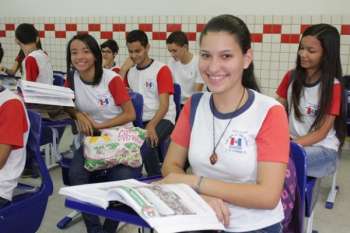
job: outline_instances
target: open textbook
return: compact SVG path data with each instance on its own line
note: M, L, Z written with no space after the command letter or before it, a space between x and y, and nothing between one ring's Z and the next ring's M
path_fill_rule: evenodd
M187 231L211 229L224 230L223 224L219 222L214 212L211 208L190 186L183 184L148 184L132 179L126 180L109 182L74 186L64 187L59 190L59 194L63 195L99 206L105 209L109 206L109 201L118 201L127 205L134 209L137 214L141 217L154 229L159 233L167 233Z
M41 104L50 105L67 106L74 107L74 101L73 103L74 96L74 92L69 88L59 86L51 85L23 80L18 80L18 86L23 96L24 102L27 103Z

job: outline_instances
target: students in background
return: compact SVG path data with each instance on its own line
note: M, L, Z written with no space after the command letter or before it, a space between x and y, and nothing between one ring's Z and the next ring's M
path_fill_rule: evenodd
M115 59L118 54L119 48L117 42L111 39L109 39L101 44L102 60L103 58L102 62L103 68L110 69L119 74L120 70L120 67L116 65L115 60Z
M289 154L289 140L287 116L282 105L272 98L258 93L258 89L253 72L253 55L251 47L250 33L243 20L231 15L221 15L211 19L206 25L200 37L200 45L199 68L204 82L212 92L204 92L195 106L195 94L185 104L172 135L172 140L162 168L163 183L184 183L193 187L214 210L218 218L226 227L225 232L260 232L277 233L281 232L281 222L284 218L282 206L280 200ZM193 174L186 174L184 168L187 158L191 166Z
M53 84L53 69L48 56L42 49L38 47L39 37L38 32L32 24L23 23L17 26L15 33L16 42L21 48L25 56L25 57L22 63L22 75L26 81L31 81L38 82L48 84Z
M29 130L29 123L24 105L23 104L19 97L9 90L0 85L0 159L0 209L6 205L12 200L13 192L17 184L19 178L24 168L26 160L26 147Z
M70 114L77 122L80 133L84 136L92 136L97 130L123 125L131 125L135 117L135 111L126 89L119 75L110 70L102 68L102 56L100 48L97 42L90 34L75 35L69 42L67 46L67 74L70 74L73 68L74 74L67 78L66 86L71 87L75 93L75 109L71 109L67 110ZM79 149L74 152L74 156L70 166L69 177L72 185L76 185L89 183L89 179L92 174L84 168L83 144ZM106 219L102 227L98 217L88 214L82 214L88 233L102 233L100 232L114 233L119 223ZM132 178L137 178L141 176L141 166L137 169L120 164L107 170L107 177L108 181Z
M336 28L327 24L316 24L306 29L302 36L299 46L295 69L287 72L277 90L278 99L286 108L289 114L289 123L290 135L293 140L304 147L306 153L307 173L308 176L321 177L329 175L335 172L337 160L338 151L344 141L346 128L344 123L342 97L343 93L342 74L342 70L340 58L340 35Z
M174 100L172 95L174 90L172 75L168 66L149 57L149 53L150 45L146 33L140 30L134 30L129 32L126 39L130 59L135 65L129 69L124 80L127 86L131 88L132 90L142 94L144 100L143 111L143 119L145 127L147 131L147 139L143 147L143 159L148 176L160 174L160 160L158 152L158 145L170 135L174 126L176 113Z
M198 69L198 57L192 54L189 50L189 43L187 37L185 33L181 31L176 31L171 33L168 37L166 41L167 48L172 57L168 63L173 75L174 82L178 83L181 87L181 103L184 104L187 99L195 92L201 92L203 89L203 81L201 77L200 73Z

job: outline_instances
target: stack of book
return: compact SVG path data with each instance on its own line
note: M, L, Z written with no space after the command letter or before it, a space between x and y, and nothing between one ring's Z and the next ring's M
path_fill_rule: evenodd
M41 83L22 80L18 80L18 85L19 91L22 96L25 103L40 104L48 105L65 106L74 107L74 101L73 103L74 96L74 92L69 88L64 87L45 84Z

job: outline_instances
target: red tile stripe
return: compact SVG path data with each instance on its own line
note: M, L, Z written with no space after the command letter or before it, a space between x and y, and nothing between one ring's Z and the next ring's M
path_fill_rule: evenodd
M198 32L202 32L203 31L206 24L197 24L196 27L196 31Z
M281 43L290 43L292 44L299 43L300 34L282 34L281 37Z
M182 24L167 24L167 32L169 32L180 31L182 27Z
M194 32L187 32L186 35L189 41L196 41L196 34L198 33Z
M251 33L251 41L257 43L261 43L263 39L263 34L261 33Z
M100 35L101 39L113 39L113 32L107 31L102 31Z
M126 30L126 25L124 24L113 24L112 27L113 27L113 31L116 32L125 32Z
M55 24L44 24L44 30L47 31L55 31Z
M304 33L304 32L307 28L311 26L312 25L306 24L301 24L300 27L300 32L301 34Z
M282 25L280 24L264 24L263 27L263 33L270 34L280 34L281 32Z
M341 34L344 35L350 35L350 25L342 25L341 28Z
M153 32L152 35L152 39L155 40L166 40L167 36L166 38L166 32Z
M141 30L145 32L152 32L153 30L153 25L151 24L142 23L140 24L139 25L139 30Z
M39 31L39 37L41 38L45 38L45 31Z
M88 31L95 32L97 32L101 30L101 25L99 24L88 24Z
M65 25L66 31L77 31L77 24L67 24Z
M121 32L127 34L126 27L126 23L112 23L112 31L101 31L101 23L92 23L88 24L88 31L78 31L78 23L69 23L65 24L65 30L57 30L56 24L52 23L44 23L44 30L39 30L39 36L43 38L47 37L46 32L50 32L50 31L55 33L55 38L66 38L67 34L66 32L75 32L80 34L84 33L95 32L100 32L100 39L108 39L113 38L113 32ZM263 42L263 34L280 34L281 37L280 42L282 43L293 44L299 43L300 35L311 25L307 24L300 24L300 34L296 33L292 34L282 33L283 24L263 24L263 33L252 33L251 38L252 42L257 43ZM138 28L146 32L150 32L153 40L166 40L167 33L179 30L182 30L184 24L180 23L172 23L166 24L166 31L153 31L153 23L138 23ZM195 31L190 31L186 32L187 36L190 41L196 41L198 33L203 31L206 24L199 23L194 26L196 26ZM5 23L5 30L0 30L0 37L7 37L6 31L14 31L17 25L13 23ZM343 24L340 31L341 35L350 35L350 24Z
M5 30L8 31L14 31L15 29L15 24L5 24Z

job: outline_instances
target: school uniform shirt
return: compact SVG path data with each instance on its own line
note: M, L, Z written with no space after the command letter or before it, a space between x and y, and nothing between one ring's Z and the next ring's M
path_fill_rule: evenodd
M13 191L17 185L17 181L24 169L26 158L26 147L29 130L29 123L25 108L20 98L6 88L0 94L0 144L10 145L12 149L3 168L0 169L0 197L12 201Z
M316 114L319 109L320 91L320 82L318 82L313 85L304 85L303 90L300 101L299 106L302 116L300 121L296 119L295 115L294 106L289 111L289 125L290 133L293 138L297 138L308 134L311 127L316 118ZM292 71L287 72L277 90L277 95L287 100L289 107L292 102L291 96L292 94L292 84L291 77ZM337 116L340 114L341 96L341 86L338 80L334 78L333 91L333 95L331 104L327 114ZM324 139L314 144L316 146L321 146L338 151L339 141L336 135L335 129L333 127Z
M200 74L198 66L198 58L197 56L193 56L192 60L187 64L183 64L179 61L177 61L173 58L172 57L168 63L168 64L172 72L174 80L174 82L179 84L181 87L181 103L184 104L184 103L191 95L195 93L195 84L200 83L198 84L203 84L204 82Z
M123 111L121 107L123 104L130 100L130 98L124 85L119 75L112 71L107 69L103 69L103 74L100 83L96 85L91 85L81 80L79 73L75 70L74 77L74 82L75 102L76 108L80 111L88 113L96 122L100 123L120 115ZM71 83L67 83L66 86L71 87Z
M211 93L205 92L200 100L194 117L194 121L191 130L190 121L190 115L191 99L186 103L173 132L171 138L174 142L183 147L188 148L188 157L193 173L198 176L206 177L232 183L250 183L255 184L257 181L257 170L258 162L265 162L288 163L289 153L289 139L287 117L283 106L271 97L267 97L252 90L248 90L248 100L242 107L233 112L224 114L218 112L214 106ZM228 202L228 206L230 211L230 223L226 231L233 232L241 232L257 230L274 224L282 221L284 217L283 208L280 200L276 207L272 209L258 209L241 207ZM209 159L213 152L213 136L214 128L212 123L214 119L215 128L215 145L225 130L225 132L216 149L218 160L213 166ZM232 117L231 124L228 123ZM275 126L278 121L278 127Z
M128 72L124 80L125 84L129 87L134 91L140 93L143 97L144 102L143 109L143 121L148 121L152 119L159 108L160 101L159 100L159 95L165 93L169 93L169 104L168 111L164 117L164 118L170 121L175 125L175 120L176 112L174 100L172 95L174 91L173 81L171 72L168 66L158 61L152 60L152 62L147 66L143 68L137 68L137 66L133 66Z
M48 84L53 84L53 69L48 56L43 50L37 50L33 51L25 57L22 64L23 66L23 76L25 80L30 81L43 83Z

